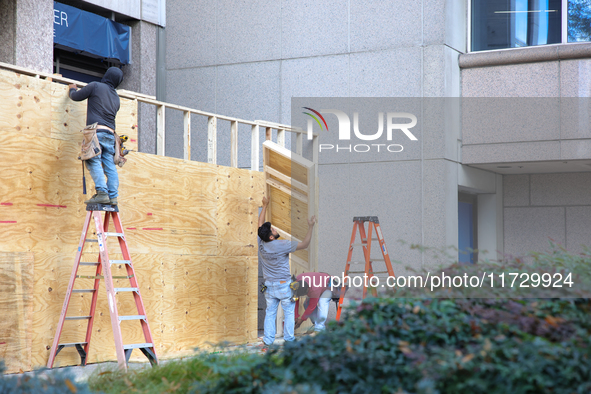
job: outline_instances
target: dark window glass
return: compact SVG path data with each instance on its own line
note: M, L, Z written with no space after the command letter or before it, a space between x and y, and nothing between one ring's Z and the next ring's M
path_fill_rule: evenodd
M458 195L458 261L461 263L474 263L478 260L477 241L477 197L476 195L459 192Z
M568 42L572 42L591 41L591 0L568 0Z
M552 44L561 42L561 0L472 0L472 14L471 27L472 51L490 50Z

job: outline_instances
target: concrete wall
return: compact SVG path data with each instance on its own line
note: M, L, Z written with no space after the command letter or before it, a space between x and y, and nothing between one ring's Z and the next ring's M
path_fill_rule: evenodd
M132 63L123 67L124 79L120 88L153 96L156 96L157 42L158 26L140 20L129 24L132 28ZM148 104L139 103L138 108L139 150L146 153L156 153L156 107L152 105Z
M15 28L16 16L15 12L16 2L15 0L0 0L0 21L2 21L3 28L0 31L0 62L14 64Z
M0 5L0 20L2 24L2 32L0 32L0 61L35 70L41 72L51 73L53 65L53 12L53 1L49 0L1 0ZM46 18L38 17L47 14Z
M513 58L502 58L507 51L461 55L460 64L469 68L462 68L462 98L516 98L512 100L487 100L488 108L495 106L507 117L506 121L481 122L463 127L462 159L465 164L522 162L586 159L591 157L591 129L589 120L591 88L591 44L585 43L572 46L560 46L540 47L511 50ZM508 64L494 65L503 59ZM517 119L525 121L522 125ZM502 109L503 104L508 108Z
M591 177L588 160L591 156L591 129L589 125L591 86L591 43L547 46L461 55L459 63L462 68L462 95L473 103L481 108L507 106L505 114L510 114L513 106L523 113L513 118L509 115L505 125L484 122L463 127L462 163L513 173L503 175L503 211L500 228L502 228L502 249L506 255L520 256L530 252L547 250L549 238L567 247L570 252L578 253L582 251L582 244L590 244L588 183ZM496 164L520 163L504 169ZM508 124L520 117L519 125L512 127Z
M458 53L465 51L465 1L430 0L428 6L416 1L383 2L379 1L260 1L242 4L221 0L211 1L179 1L167 3L167 101L207 111L249 119L262 119L289 124L291 120L291 97L438 97L459 95ZM178 142L166 147L172 156L182 156L181 115L177 114L167 122L167 132ZM205 120L195 125L193 158L205 161L206 151L204 144ZM229 146L229 125L218 134L218 149ZM239 153L239 167L249 167L248 143ZM219 158L220 164L230 164L228 155Z
M591 231L591 173L562 173L560 174L539 174L507 175L503 176L504 200L504 246L506 254L517 256L526 254L532 251L541 251L549 249L549 238L566 247L569 252L579 253L583 251L582 245L591 245Z
M262 119L290 124L291 120L291 97L434 97L459 96L459 78L458 55L465 50L465 1L432 0L426 4L416 1L280 1L267 0L241 4L224 0L167 2L167 101L207 111L249 119ZM393 244L398 236L408 241L440 246L457 244L457 179L457 151L456 137L450 153L441 142L446 131L438 129L437 141L419 150L412 162L399 163L390 159L377 159L374 165L388 178L405 180L412 190L402 193L396 188L401 203L409 208L402 219L386 206L381 213L387 226L403 226L412 220L414 230L407 234L384 230L391 235L388 241ZM355 171L347 166L363 166L363 164L332 163L319 166L321 201L346 192L343 185L324 184L322 180L334 171ZM182 156L182 117L178 113L167 117L167 155ZM193 122L193 158L206 161L206 120ZM337 268L330 251L320 252L321 269L335 272ZM218 152L229 151L229 126L218 131ZM239 145L239 167L250 167L249 143ZM327 236L333 237L333 212L320 209L321 222L325 221ZM350 236L350 211L345 209L348 225L338 227L339 238L347 243ZM218 153L219 164L229 164L229 154ZM240 130L241 138L251 130ZM351 196L350 207L356 206Z

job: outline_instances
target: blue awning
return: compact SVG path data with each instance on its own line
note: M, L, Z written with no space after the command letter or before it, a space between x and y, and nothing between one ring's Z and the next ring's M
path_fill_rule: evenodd
M124 64L130 64L130 45L131 31L130 27L92 13L80 10L54 1L54 45L95 57L106 59L115 59Z

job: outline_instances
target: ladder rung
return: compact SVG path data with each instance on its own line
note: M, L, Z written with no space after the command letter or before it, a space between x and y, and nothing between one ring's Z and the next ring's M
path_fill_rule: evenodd
M130 265L131 264L131 260L109 260L109 263L112 264L126 264Z
M367 244L365 243L355 243L351 244L351 246L367 246Z
M146 316L144 315L129 315L127 316L119 316L119 319L120 321L125 320L135 320L146 319Z
M367 272L363 271L350 271L346 274L364 274ZM379 272L372 272L371 274L375 276L375 275L382 274L388 274L388 272L386 271L381 271ZM367 274L369 275L370 273L368 272Z
M86 342L79 342L75 343L68 343L58 344L58 346L67 347L72 347L78 345L85 345L88 343Z
M85 279L104 279L104 275L92 276L80 275L76 275L76 278ZM130 275L126 276L112 276L112 279L129 279L134 277L134 275Z
M97 243L99 241L95 239L85 239L85 242L93 242Z
M105 232L104 235L107 236L123 237L124 235L123 233L109 232Z
M99 264L98 262L80 262L79 265L88 266L95 266Z
M72 290L72 293L91 293L95 291L95 289L75 289L77 290Z
M70 317L65 317L65 320L80 320L89 319L92 317L90 316L72 316Z
M123 345L124 350L130 349L145 348L152 347L153 349L153 344L151 343L138 343L140 344L135 344Z
M366 263L365 261L352 261L348 263L351 265L362 265ZM376 262L385 261L384 259L370 259L370 262Z
M137 292L140 290L136 287L131 287L133 288L114 288L114 291L117 292L126 292L128 291Z

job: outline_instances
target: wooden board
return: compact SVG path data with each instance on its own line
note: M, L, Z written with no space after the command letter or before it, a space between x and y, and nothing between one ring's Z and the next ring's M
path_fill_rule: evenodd
M314 175L315 167L313 163L298 155L270 141L266 141L263 146L263 151L265 166L265 173L267 181L267 191L270 201L268 217L272 224L289 235L301 240L305 239L308 229L308 218L316 213L314 209L310 209L310 203L314 208L315 196L315 190ZM315 252L314 241L307 250L301 250L291 254L297 258L291 260L291 270L293 274L314 271L316 267L314 256Z
M32 253L23 252L17 253L0 253L0 312L1 316L0 323L0 359L4 360L8 373L27 371L31 369L33 302L33 285L34 257Z
M124 229L159 357L163 359L191 353L195 347L226 340L239 343L255 340L257 335L257 258L254 246L258 205L263 195L265 182L263 173L134 152L130 154L128 163L119 170L119 207ZM10 352L9 371L29 370L46 365L58 321L86 213L83 201L91 196L82 194L82 163L76 159L79 148L79 130L85 123L85 103L75 103L67 97L65 86L0 70L0 91L4 95L0 107L0 171L3 175L0 184L0 226L5 242L0 243L0 276L0 306L13 308L10 328L0 325L0 335L10 332L11 341L0 340L0 352ZM116 360L114 343L103 283L101 283L88 363ZM137 140L137 101L122 99L116 129ZM83 340L86 328L85 322L67 320L61 342ZM126 321L121 324L124 343L143 342L138 322ZM89 309L89 295L73 294L68 316L82 314ZM77 365L81 361L74 348L65 348L56 358L55 366ZM133 301L129 294L120 294L116 301L121 314L135 314ZM97 244L87 243L82 261L97 261ZM116 243L109 241L108 246L113 259L118 259ZM92 280L80 280L75 284L78 289L91 287ZM133 351L131 360L146 361L140 351ZM15 292L9 284L19 280L23 291ZM83 275L94 275L94 267L82 267ZM92 180L86 171L88 191L93 194ZM113 266L113 275L123 274L123 267ZM126 287L125 281L115 279L115 287ZM134 150L138 141L130 141L126 146ZM88 238L97 237L91 227Z

